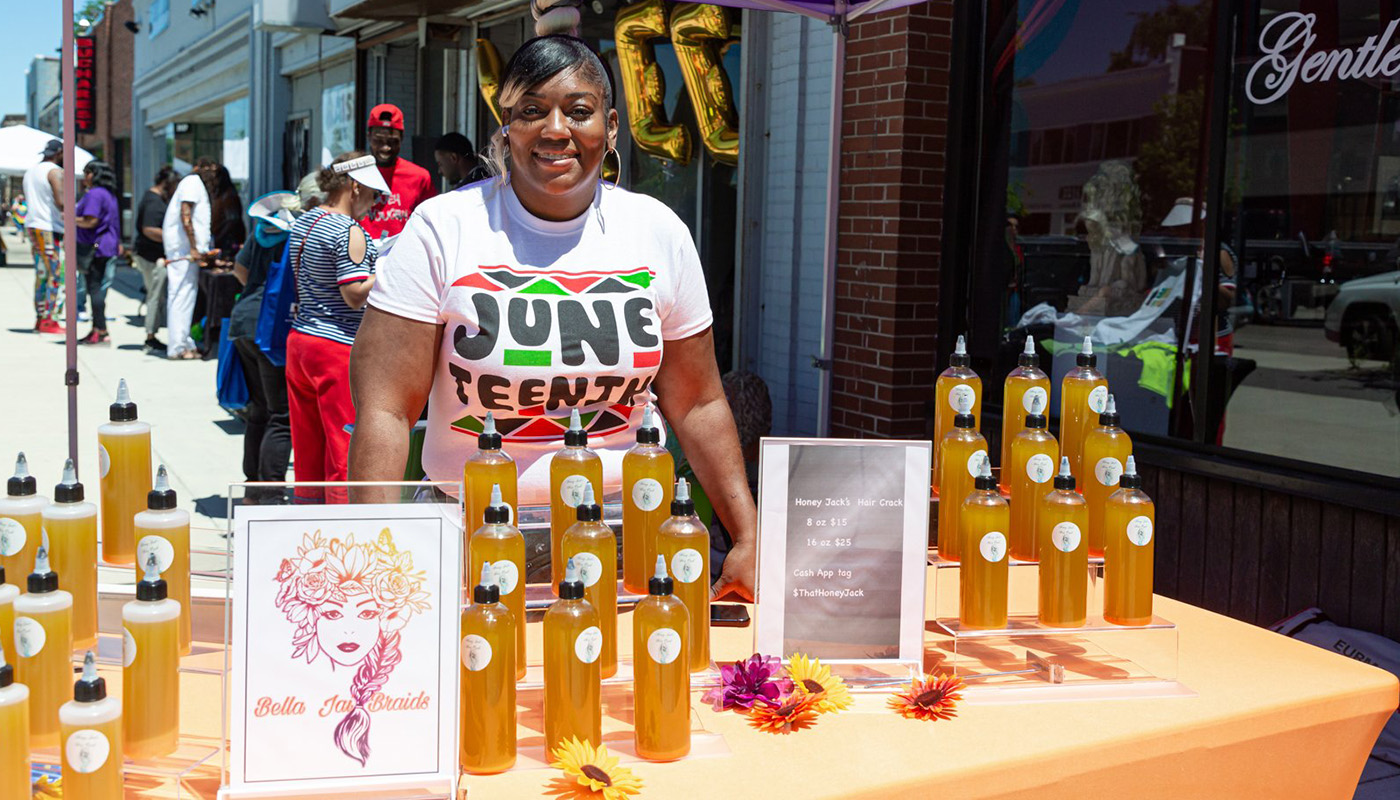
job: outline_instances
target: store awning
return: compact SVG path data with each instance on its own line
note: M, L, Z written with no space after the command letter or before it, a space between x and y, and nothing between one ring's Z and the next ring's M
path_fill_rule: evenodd
M490 0L406 0L359 0L334 13L335 17L354 19L385 21L403 20L412 21L422 17L429 17L450 15L463 17L463 12L477 6L486 5Z

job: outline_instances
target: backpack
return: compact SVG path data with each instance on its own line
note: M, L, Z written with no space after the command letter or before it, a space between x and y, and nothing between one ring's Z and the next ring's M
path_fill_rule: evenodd
M296 299L295 275L290 262L290 236L283 248L282 253L269 267L263 290L262 301L256 327L255 342L275 366L285 366L286 344L291 327Z

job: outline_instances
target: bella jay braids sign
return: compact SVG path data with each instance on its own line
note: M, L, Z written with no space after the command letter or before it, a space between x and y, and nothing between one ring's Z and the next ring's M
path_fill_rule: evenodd
M80 36L75 38L76 52L74 78L74 115L76 131L80 133L92 133L96 131L96 72L95 39L90 36Z
M1396 76L1400 71L1400 43L1393 40L1400 25L1400 19L1390 21L1382 34L1368 37L1359 47L1322 50L1313 49L1318 37L1313 31L1318 16L1308 13L1289 12L1279 14L1261 29L1258 45L1262 57L1249 70L1245 86L1247 96L1254 104L1266 104L1282 98L1299 81L1306 83L1353 79L1370 79Z

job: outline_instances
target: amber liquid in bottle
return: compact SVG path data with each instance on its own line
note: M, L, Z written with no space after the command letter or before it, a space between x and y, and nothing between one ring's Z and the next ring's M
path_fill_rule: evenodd
M938 550L940 559L954 561L960 560L959 523L962 501L972 490L976 472L980 470L981 462L987 458L987 445L985 439L975 430L975 419L969 414L960 414L955 419L955 427L942 440L938 449L942 456L941 492L938 513Z
M22 798L26 800L31 796L30 729L29 690L25 685L14 683L14 668L5 660L14 653L10 650L0 650L0 798Z
M1069 458L1071 471L1075 475L1083 475L1083 443L1092 424L1106 408L1108 392L1107 380L1094 367L1095 361L1090 338L1086 336L1081 351L1076 357L1076 368L1068 372L1063 379L1061 389L1060 434L1061 456Z
M1122 428L1113 395L1109 394L1106 411L1099 418L1099 424L1086 437L1083 450L1084 476L1083 494L1088 508L1088 556L1101 558L1105 553L1105 510L1108 497L1116 491L1127 460L1133 451L1130 436Z
M106 696L105 680L97 676L92 651L88 651L83 676L72 688L73 699L63 704L58 714L61 736L61 768L64 796L86 800L121 800L123 793L122 705L117 699Z
M155 486L148 496L148 510L136 514L133 527L137 542L137 552L142 564L147 562L151 554L155 554L162 578L167 582L169 597L180 604L179 640L181 656L191 653L192 633L191 629L190 548L190 514L176 507L177 500L175 491L170 488L166 471L162 464L158 470Z
M660 444L660 433L653 420L652 410L649 405L645 410L642 424L637 433L637 444L624 455L622 463L623 549L623 583L626 590L637 595L647 593L649 567L655 559L657 530L667 517L674 478L674 461L669 451Z
M1041 498L1051 490L1060 446L1047 429L1047 420L1043 413L1046 404L1037 403L1032 405L1037 410L1025 417L1025 427L1012 444L1012 456L1009 469L1002 469L1003 480L1009 473L1011 490L1010 507L1011 514L1010 551L1013 558L1023 561L1036 561L1039 557L1039 540L1036 533L1035 516Z
M998 629L1007 627L1008 583L1008 536L1010 517L1009 505L1000 495L989 465L984 460L981 474L976 478L974 491L964 500L960 514L961 537L960 586L960 623L964 628L983 629Z
M525 628L526 611L525 588L525 543L521 531L509 523L510 509L504 505L500 493L493 488L483 514L485 523L471 535L469 566L471 575L481 575L482 564L491 563L500 602L510 611L513 619L522 622L514 626L515 644L514 668L516 680L523 679L527 670Z
M950 360L950 366L940 374L936 382L935 422L934 443L941 442L954 426L954 416L965 413L974 417L974 428L980 428L980 416L982 388L980 377L968 367L970 360L966 351L964 336L960 335ZM941 494L942 467L942 456L941 451L935 447L933 470L933 487L935 494ZM966 492L953 494L954 498L961 498Z
M14 585L23 587L25 578L33 568L42 533L42 513L49 500L38 494L35 477L29 475L25 455L21 452L17 458L15 475L8 480L6 496L0 498L0 566Z
M545 725L546 749L551 752L562 742L573 737L597 746L602 744L601 725L601 660L603 639L597 613L584 597L584 588L574 567L566 566L565 579L556 589L560 598L551 605L544 617Z
M1075 482L1069 471L1067 458L1062 458L1060 474L1055 478L1055 489L1040 500L1036 522L1039 539L1039 620L1042 625L1053 627L1079 627L1086 622L1088 579L1087 544L1084 533L1087 523L1087 514L1084 499L1075 492Z
M670 517L659 527L656 554L664 558L666 567L673 580L673 594L685 605L691 623L687 637L687 654L690 672L705 671L710 665L710 542L708 530L695 513L688 482L684 478L676 480L674 497L670 506Z
M571 425L565 436L565 447L553 455L550 465L551 506L550 525L552 583L556 589L563 576L565 562L561 547L564 534L575 521L575 510L583 498L584 487L591 486L600 493L604 484L602 462L595 452L587 447L587 433L582 428L576 408L571 413Z
M562 548L565 563L573 562L585 587L585 597L597 612L603 637L600 664L602 678L609 678L617 673L617 540L611 528L601 521L601 506L594 502L593 488L589 486L584 489L584 497L576 510L578 521L564 533Z
M119 383L117 400L109 408L109 422L98 427L100 491L103 560L112 564L136 564L137 557L133 518L147 507L147 495L152 488L151 425L137 419L137 407L130 399L124 378Z
M464 485L465 493L463 498L465 519L464 530L469 537L483 525L485 511L490 501L493 486L499 485L502 500L509 510L507 523L514 524L516 510L518 506L518 469L516 463L502 448L502 439L495 426L493 414L488 411L483 432L477 437L478 449L464 464ZM476 575L478 570L473 569L467 574Z
M20 593L18 586L6 582L6 574L4 568L0 566L0 649L12 658L16 652L14 641L14 602L18 597Z
M124 712L122 728L125 755L134 760L154 759L171 754L179 748L180 685L179 680L179 622L181 611L179 603L168 598L168 585L159 576L153 556L148 562L144 578L137 586L136 599L124 604L122 611L124 634L122 689Z
M72 692L72 596L59 588L57 574L51 570L46 548L41 545L36 555L35 567L27 581L28 591L15 600L15 680L30 689L30 733L32 747L51 747L59 744L58 711Z
M73 635L75 649L96 648L98 631L97 600L98 513L96 505L84 501L84 487L77 480L71 459L65 463L63 482L55 487L54 502L43 510L43 522L51 543L51 561L60 583L73 597Z
M1039 367L1033 338L1027 336L1025 349L1019 358L1018 367L1008 374L1004 384L1003 417L1000 464L1000 486L1005 491L1012 492L1014 471L1010 468L1014 463L1011 449L1015 439L1025 427L1026 415L1043 414L1048 407L1051 385L1048 377ZM1038 402L1040 410L1033 410Z
M1153 573L1155 518L1155 507L1149 496L1142 490L1133 457L1128 456L1127 470L1121 480L1121 488L1109 497L1106 510L1105 587L1104 618L1113 624L1137 626L1149 624L1153 617Z
M688 666L687 631L691 623L686 606L672 594L673 582L667 575L664 556L657 555L653 577L649 579L648 596L638 603L633 616L633 644L635 679L635 748L641 758L656 761L669 761L688 755L691 745L690 722L690 670Z
M460 758L463 770L475 774L494 774L510 769L516 762L516 628L520 627L511 611L501 603L492 565L487 561L482 566L480 583L474 588L472 604L462 613L461 628Z

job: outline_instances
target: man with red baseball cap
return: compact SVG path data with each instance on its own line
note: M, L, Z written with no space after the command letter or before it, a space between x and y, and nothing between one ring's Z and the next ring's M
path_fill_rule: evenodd
M420 203L437 194L427 170L399 156L404 134L404 114L397 106L386 103L375 106L371 111L368 123L368 146L376 161L378 169L390 189L387 193L381 193L368 215L360 224L370 237L377 240L384 236L395 236L403 229L410 214Z

